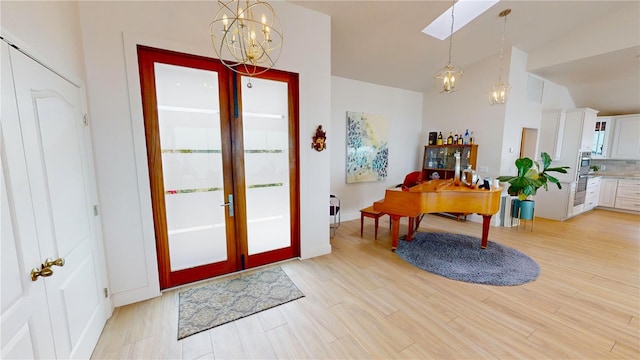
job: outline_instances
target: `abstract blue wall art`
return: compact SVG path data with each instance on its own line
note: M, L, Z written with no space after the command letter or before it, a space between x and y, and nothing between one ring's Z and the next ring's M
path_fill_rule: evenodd
M347 146L346 167L347 183L382 181L387 177L388 159L388 132L389 122L386 116L360 112L347 112Z

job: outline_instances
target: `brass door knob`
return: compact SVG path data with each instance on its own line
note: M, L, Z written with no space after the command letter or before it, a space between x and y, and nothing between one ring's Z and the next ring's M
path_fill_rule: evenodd
M55 260L51 259L52 258L47 258L44 263L43 266L43 268L50 268L50 267L55 265L60 267L64 266L65 262L64 258L59 258Z
M32 281L36 281L38 277L48 277L52 275L53 275L53 271L48 267L46 267L41 269L35 268L33 268L31 272L31 277Z

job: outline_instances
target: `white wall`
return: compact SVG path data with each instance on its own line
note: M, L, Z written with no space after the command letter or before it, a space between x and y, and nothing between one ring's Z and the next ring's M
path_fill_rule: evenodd
M331 131L327 131L327 143L331 158L331 192L341 199L341 220L348 220L360 218L359 210L370 205L375 201L384 198L385 190L402 182L407 173L421 169L420 165L422 158L423 146L426 142L426 136L422 129L422 94L417 92L377 85L333 76L332 80L331 93ZM346 183L346 111L364 112L386 116L389 120L389 145L388 176L386 180L380 182Z
M480 167L487 168L487 172L481 172L477 174L483 177L489 176L493 178L499 175L506 107L502 105L489 105L489 90L492 84L498 81L499 61L499 53L463 69L464 73L459 85L458 91L450 94L443 94L436 92L435 85L424 95L424 132L441 131L446 138L450 131L464 133L466 129L474 132L474 142L478 144L477 171ZM509 50L505 49L502 81L509 81L508 77L509 65ZM434 82L429 77L428 81Z
M89 95L100 191L103 200L102 207L107 258L114 303L118 306L158 295L158 279L144 135L138 76L136 69L135 42L214 58L208 27L218 8L217 2L188 1L155 2L131 1L126 2L79 2L82 34L85 51ZM286 41L277 68L300 74L300 150L301 216L301 256L307 258L330 252L327 204L329 192L329 152L318 153L308 146L317 124L326 123L330 115L330 17L288 3L272 2L283 26Z
M505 114L500 167L500 175L514 175L518 172L515 166L515 161L519 156L521 143L522 129L526 128L539 129L540 127L542 104L540 104L529 101L527 91L528 78L529 74L526 70L528 55L522 51L512 47L510 57L509 82L511 86Z
M558 84L549 80L544 79L544 86L542 104L543 110L560 109L571 109L575 108L575 103L569 92L567 87Z
M601 18L595 21L585 22L583 27L577 28L571 33L564 34L535 52L535 56L531 56L527 69L532 70L571 61L638 46L640 42L640 32L637 26L637 19L640 13L640 1L628 1L628 5L615 12L607 14L602 14Z
M3 35L13 41L18 41L18 45L36 58L74 82L84 82L85 74L83 52L81 41L77 2L72 1L0 1L1 24L3 31Z

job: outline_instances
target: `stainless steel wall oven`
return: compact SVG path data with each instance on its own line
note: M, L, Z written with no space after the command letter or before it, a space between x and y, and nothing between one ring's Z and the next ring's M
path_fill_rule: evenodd
M580 152L578 157L577 168L577 177L576 179L577 183L575 197L574 202L574 206L584 204L586 194L588 175L589 177L591 158L591 152Z

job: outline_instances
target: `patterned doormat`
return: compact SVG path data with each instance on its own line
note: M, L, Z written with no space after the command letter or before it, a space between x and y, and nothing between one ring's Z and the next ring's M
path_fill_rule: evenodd
M276 267L242 274L235 278L216 281L200 287L190 289L179 293L178 340L209 329L274 307L300 298L305 296L295 285L280 267Z

